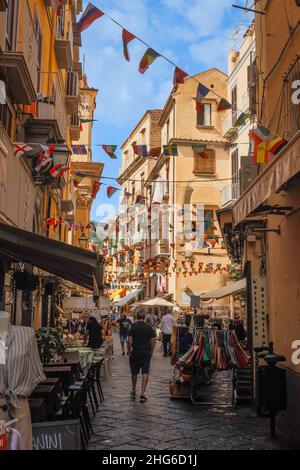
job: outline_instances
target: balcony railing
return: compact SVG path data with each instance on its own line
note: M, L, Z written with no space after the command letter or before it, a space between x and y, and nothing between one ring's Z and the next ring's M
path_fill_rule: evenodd
M64 89L59 75L55 73L42 73L40 76L40 89L43 96L38 104L38 119L53 119L57 121L62 138L65 140L67 139L67 132L69 120L67 113L64 97ZM50 93L46 92L50 89Z
M79 97L79 82L77 73L72 71L67 72L66 91L66 106L68 114L74 114L78 111Z
M221 192L221 202L222 206L224 206L230 202L235 200L238 199L239 195L239 187L238 183L234 183L225 187Z
M223 135L224 137L229 139L233 137L237 132L237 129L233 127L232 113L230 112L229 112L227 117L223 122Z

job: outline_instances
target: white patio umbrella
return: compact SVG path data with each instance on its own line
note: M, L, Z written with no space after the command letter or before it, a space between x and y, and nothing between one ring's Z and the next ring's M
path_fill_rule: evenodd
M146 307L173 307L173 308L177 305L173 303L161 298L157 297L147 301L141 302L140 303L141 306Z

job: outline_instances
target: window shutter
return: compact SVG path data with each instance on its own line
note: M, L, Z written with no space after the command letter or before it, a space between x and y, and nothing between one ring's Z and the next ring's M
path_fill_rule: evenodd
M204 152L195 152L194 155L194 173L197 174L214 174L216 170L215 151L213 150L207 150Z

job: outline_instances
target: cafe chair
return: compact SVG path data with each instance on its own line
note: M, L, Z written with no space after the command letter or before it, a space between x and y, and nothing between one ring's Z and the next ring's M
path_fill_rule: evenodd
M97 387L100 403L103 404L104 400L104 396L101 381L101 369L104 363L105 358L103 358L99 361L94 363L95 371L95 379Z

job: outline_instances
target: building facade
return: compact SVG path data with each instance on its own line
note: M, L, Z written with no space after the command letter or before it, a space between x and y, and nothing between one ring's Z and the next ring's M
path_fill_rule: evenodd
M298 400L300 388L300 368L297 352L297 347L300 335L300 321L298 304L300 276L298 254L293 245L299 229L299 212L300 190L299 179L300 127L299 86L297 91L297 82L300 68L299 55L300 34L299 30L300 12L299 2L291 0L284 2L271 0L256 2L256 7L266 14L256 14L257 108L257 121L270 131L268 142L279 138L282 144L278 151L269 154L269 162L259 165L257 169L258 175L250 185L233 205L232 209L220 211L219 217L230 256L243 261L247 275L249 340L251 348L267 346L269 342L274 342L274 351L287 359L280 365L285 368L287 375L288 401L287 411L281 414L281 424L285 426L293 442L300 443L300 418Z

